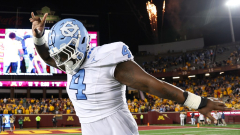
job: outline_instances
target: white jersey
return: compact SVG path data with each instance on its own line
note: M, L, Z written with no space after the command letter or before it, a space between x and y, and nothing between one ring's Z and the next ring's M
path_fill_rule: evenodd
M122 108L127 108L127 104L125 96L126 86L120 83L114 78L114 74L115 68L118 63L134 59L131 53L128 49L128 46L121 42L114 42L116 43L107 44L102 46L91 48L87 55L85 60L78 73L74 75L67 75L67 91L68 95L74 106L76 114L79 118L81 123L89 123L94 122L107 117L116 112Z
M213 113L213 117L217 120L218 120L218 117L216 113Z
M200 116L199 114L199 120L204 120L204 115L200 113L199 112Z
M218 119L219 119L223 118L220 116L222 116L220 112L218 112L217 115Z
M182 119L186 118L185 117L185 116L182 112L180 115L181 120Z
M6 42L4 46L5 49L3 50L5 51L4 54L4 61L13 62L18 62L20 59L19 53L19 49L23 49L22 48L21 42L16 40L9 39L4 42Z

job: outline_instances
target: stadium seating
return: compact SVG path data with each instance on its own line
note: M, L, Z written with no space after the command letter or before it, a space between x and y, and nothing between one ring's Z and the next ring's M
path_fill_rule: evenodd
M42 99L28 98L30 99L22 98L19 99L15 98L12 99L8 98L9 99L3 98L5 99L0 99L0 114L74 114L75 112L72 104L70 100L65 98L63 99L54 98L48 99Z
M189 79L185 80L180 80L172 82L173 85L180 87L184 90L195 94L198 95L206 97L213 97L217 98L225 103L227 107L233 107L236 109L240 109L240 77L238 76L231 76L227 75L225 76L219 76L215 78L199 80L193 80ZM135 98L132 100L128 99L128 107L131 112L134 113L146 112L150 111L167 112L176 111L174 112L189 111L195 111L190 108L184 107L171 100L159 98L160 97L146 93L146 98L144 99L139 99Z

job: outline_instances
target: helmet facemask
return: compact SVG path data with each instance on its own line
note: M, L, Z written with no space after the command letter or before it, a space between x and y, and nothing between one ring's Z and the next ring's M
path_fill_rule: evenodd
M56 66L60 69L64 71L68 74L69 74L73 75L77 73L81 67L82 64L85 59L88 49L89 51L90 38L86 29L81 22L77 21L79 20L68 18L70 19L64 19L55 24L51 29L50 34L49 32L48 39L49 51L50 55L54 60L56 62Z
M77 73L81 66L85 58L85 55L81 52L77 50L79 44L80 36L80 32L78 38L79 39L73 38L72 38L68 44L62 44L60 49L58 50L55 46L50 52L50 56L55 60L56 64L59 68L63 70L61 67L64 66L65 68L66 73L69 74L73 75L73 74ZM88 48L89 44L88 43L86 48Z

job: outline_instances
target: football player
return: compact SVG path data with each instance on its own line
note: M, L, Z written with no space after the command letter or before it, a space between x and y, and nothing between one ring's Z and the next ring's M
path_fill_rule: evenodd
M48 43L44 38L44 31L45 21L48 14L45 14L42 19L32 13L31 14L32 30L34 38L34 43L39 54L46 63L67 73L67 92L74 106L76 113L81 123L82 131L82 135L138 135L138 129L135 121L128 108L125 96L125 91L126 85L133 88L155 95L161 98L173 100L190 108L197 109L201 113L214 120L210 113L213 110L222 110L227 111L232 109L227 107L224 104L215 100L202 97L196 95L182 90L166 82L158 80L141 69L139 65L134 62L133 56L127 46L122 42L117 42L104 45L97 47L89 48L90 38L87 31L80 21L73 19L64 19L56 23L51 29L48 36Z

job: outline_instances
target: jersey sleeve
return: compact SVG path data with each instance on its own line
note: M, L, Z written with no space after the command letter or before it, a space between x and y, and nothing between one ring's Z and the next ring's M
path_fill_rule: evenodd
M109 74L110 76L114 78L114 72L117 65L119 63L130 60L133 60L134 57L133 56L127 45L122 42L116 42L114 43L113 43L101 46L98 51L97 54L98 54L96 58L99 67L100 66L106 66L110 67ZM98 57L99 59L99 60L97 59Z
M119 63L130 60L133 60L134 57L133 56L127 45L122 42L115 42L110 44L101 46L98 51L98 56L94 59L98 60L99 58L99 62L100 66L117 65Z

